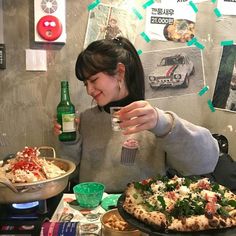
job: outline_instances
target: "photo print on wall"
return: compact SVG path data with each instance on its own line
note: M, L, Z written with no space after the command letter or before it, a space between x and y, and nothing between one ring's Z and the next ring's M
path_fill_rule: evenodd
M234 0L218 0L217 3L217 7L222 15L236 15L236 1Z
M111 39L116 37L121 36L128 38L133 44L136 37L137 24L138 22L135 15L127 10L126 9L114 7L103 4L99 4L97 7L90 11L88 21L87 28L84 45L84 48L93 41L101 39Z
M231 45L229 46L225 46L224 45L221 59L218 73L215 88L212 102L215 108L224 109L230 111L236 111L236 45Z
M148 7L146 11L146 21L145 32L149 37L152 40L171 41L185 43L193 38L195 34L196 13L192 10L190 6L186 4L182 5L176 4L171 4L166 2L164 3L155 3Z
M145 79L146 98L148 99L165 97L185 95L188 94L198 93L201 88L205 85L205 79L204 74L202 52L198 48L194 47L182 47L173 49L144 52L140 56L144 67Z

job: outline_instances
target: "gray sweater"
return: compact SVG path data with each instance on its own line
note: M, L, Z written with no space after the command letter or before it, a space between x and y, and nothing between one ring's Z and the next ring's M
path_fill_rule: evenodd
M213 171L217 163L219 155L219 150L217 141L213 138L209 130L191 123L182 119L175 114L171 113L174 117L174 121L172 129L170 133L164 137L156 137L165 133L166 127L170 127L168 117L164 111L157 109L159 114L159 119L156 127L150 131L144 131L131 136L138 141L139 145L134 165L129 166L120 164L122 145L128 137L123 135L118 131L112 131L111 126L110 115L104 111L100 111L96 106L83 112L80 118L80 126L78 138L75 142L61 143L61 155L79 165L79 171L75 177L76 181L81 182L95 181L104 183L106 187L105 191L110 193L113 192L123 192L127 184L132 181L141 180L148 177L154 177L159 174L164 175L168 167L174 168L183 175L197 175L209 173Z

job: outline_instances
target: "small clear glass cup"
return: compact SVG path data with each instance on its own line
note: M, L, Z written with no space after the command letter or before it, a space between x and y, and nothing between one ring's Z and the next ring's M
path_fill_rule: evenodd
M110 107L111 122L112 130L115 131L121 131L120 124L119 126L120 122L119 115L116 113L123 107Z

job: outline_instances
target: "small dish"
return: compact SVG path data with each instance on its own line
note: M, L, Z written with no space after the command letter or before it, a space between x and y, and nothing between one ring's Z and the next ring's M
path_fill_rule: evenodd
M112 194L108 196L103 199L101 205L104 210L106 210L106 211L111 209L117 207L117 202L119 198L122 195L120 194Z
M97 207L100 203L101 202L105 187L102 183L94 182L83 182L73 187L73 191L75 195L77 201L80 207L81 206L83 208L87 208L91 209Z

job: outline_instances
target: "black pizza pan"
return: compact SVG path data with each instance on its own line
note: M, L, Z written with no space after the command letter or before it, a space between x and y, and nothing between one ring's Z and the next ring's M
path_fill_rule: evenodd
M202 231L192 232L181 232L167 231L169 232L158 231L150 226L140 221L128 213L123 209L123 205L125 197L123 193L118 200L117 205L118 210L120 214L129 224L143 232L150 235L151 236L236 236L236 227L223 229L218 229Z

